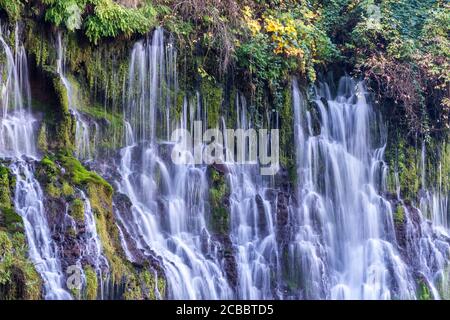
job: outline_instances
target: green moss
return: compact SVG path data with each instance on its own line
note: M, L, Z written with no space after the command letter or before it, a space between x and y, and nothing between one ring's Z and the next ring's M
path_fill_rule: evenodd
M165 288L166 284L164 279L160 277L156 280L154 274L148 269L144 268L143 270L132 275L128 278L124 295L124 299L129 300L140 300L144 299L149 300L155 300L158 298L155 294L157 289L162 297L166 296L165 295Z
M58 99L59 103L60 110L59 111L64 114L68 114L69 112L69 105L68 94L67 90L59 76L55 75L53 78L53 87Z
M3 257L12 252L12 243L7 233L2 231L0 231L0 256L2 256Z
M432 300L432 296L429 288L423 280L420 280L418 284L418 293L417 293L419 301L420 300Z
M142 300L143 298L142 288L141 288L138 277L135 275L133 275L128 278L127 284L123 297L126 300Z
M297 180L297 174L296 159L295 148L292 148L292 143L294 140L294 124L292 104L292 91L290 86L286 86L288 87L283 91L282 99L283 103L280 115L280 163L282 167L288 170L289 181L293 184L295 184Z
M205 103L207 107L208 123L208 128L214 128L218 126L222 110L223 92L222 88L221 88L211 80L207 79L208 78L203 78L201 86L201 92L203 96Z
M96 145L96 151L99 152L110 150L114 150L122 146L122 142L124 131L124 126L123 115L104 108L98 105L89 104L88 106L83 108L82 111L83 113L91 118L98 123L102 124L100 132L96 132L97 136Z
M76 299L81 299L81 290L75 287L73 287L69 289L71 296Z
M62 81L58 75L53 75L53 88L57 98L58 104L57 118L56 133L56 149L65 149L72 150L74 149L75 133L75 121L69 111L69 105L68 94L67 90Z
M86 283L84 291L85 291L85 296L87 300L96 300L97 296L98 285L98 281L96 273L91 266L85 266L84 268L84 272L86 279Z
M438 162L437 169L437 173L436 182L437 180L440 186L441 184L441 189L445 191L449 191L450 189L450 144L446 140L442 145L441 152L441 156ZM450 137L450 132L449 135Z
M44 168L47 174L52 177L60 173L60 170L53 160L51 160L48 156L44 156L40 162L41 164Z
M443 270L442 275L438 280L437 287L439 291L442 300L449 300L450 298L450 265L446 265L448 266Z
M47 194L48 195L53 198L59 198L61 195L61 189L57 187L54 183L50 182L51 183L48 183L45 189L45 190Z
M402 138L394 132L389 135L388 145L385 154L386 161L390 169L387 179L387 186L389 192L395 193L398 185L400 188L400 194L403 199L408 199L414 202L418 200L419 194L419 190L424 187L422 184L421 141L410 141ZM449 148L447 143L436 138L430 138L426 140L426 147L427 153L425 167L425 187L428 188L431 186L438 187L445 193L449 186L450 168L450 155Z
M74 195L75 191L73 187L66 181L63 181L62 187L61 190L62 194L66 197L68 197Z
M42 282L32 263L26 257L26 253L28 249L26 243L23 233L8 234L7 232L0 230L0 299L12 300L19 299L35 300L41 298L41 290Z
M21 216L17 214L13 208L9 207L10 208L4 207L0 207L0 227L3 225L6 230L11 233L18 232L23 232L23 221Z
M84 204L83 200L79 199L75 199L70 203L69 212L70 214L74 220L80 223L83 223L85 220L85 215Z
M8 168L0 166L0 230L3 229L12 234L16 232L23 232L23 221L21 217L15 211L13 205L11 195L12 197L11 191L15 183L13 177L12 177Z
M39 150L42 152L46 153L48 151L47 134L46 126L45 122L43 122L39 130L38 135L37 145Z
M6 208L10 208L11 207L10 194L10 188L11 190L10 181L10 174L9 169L5 167L0 165L0 207Z
M211 211L211 220L212 230L218 233L224 234L228 234L229 230L229 213L227 208L224 202L226 197L229 196L229 189L226 182L224 175L212 168L210 168L210 179L211 183L209 191L209 200Z
M75 238L77 235L77 230L75 228L71 227L69 227L66 232L66 235L70 237Z
M396 171L398 175L398 182L400 186L400 191L402 198L414 200L417 197L420 185L420 171L419 167L420 157L420 150L416 149L408 144L404 139L399 138L395 138L395 133L393 133L390 138L388 149L386 153L386 160L391 170L388 179L388 187L390 192L395 192L397 183L395 175Z
M164 278L160 277L159 276L157 283L157 287L162 299L166 296L166 282Z
M403 206L398 204L394 215L394 221L396 225L400 225L404 224L405 214L405 210Z
M19 0L0 0L0 9L5 10L8 16L12 21L16 21L19 20L23 9L23 3Z
M73 184L81 186L85 186L91 183L103 187L107 194L111 197L113 190L111 185L102 178L96 173L91 171L88 171L77 159L70 155L62 153L58 154L58 160L60 161L62 166L66 169L66 173Z
M74 117L70 113L66 113L58 123L57 127L56 144L56 149L62 149L69 150L73 151L75 147L74 146L76 126Z
M129 37L134 33L144 34L157 24L156 19L156 12L152 5L148 3L139 8L126 8L110 0L101 0L95 2L94 15L88 16L85 23L86 35L96 45L100 38L107 37L115 37L122 33Z

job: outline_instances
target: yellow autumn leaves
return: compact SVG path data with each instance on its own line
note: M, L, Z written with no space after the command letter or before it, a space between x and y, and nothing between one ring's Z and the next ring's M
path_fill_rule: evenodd
M334 47L330 40L324 32L316 25L320 25L321 17L321 7L314 8L306 5L301 5L290 11L260 10L259 13L248 6L243 7L242 12L245 34L250 36L247 41L260 42L268 47L275 56L286 58L282 61L288 65L291 70L295 69L304 74L312 81L316 80L315 66L322 63L334 53Z
M246 24L248 28L251 32L253 36L254 36L260 32L261 28L259 21L252 18L253 14L253 13L250 7L246 6L243 9L243 17Z
M271 15L266 15L259 19L254 19L252 10L247 5L243 10L244 20L253 37L263 30L270 34L271 39L275 45L274 52L276 54L285 54L288 56L295 56L301 58L304 54L298 43L297 21L290 18L284 18L282 19L276 18Z
M290 19L286 19L285 21L281 21L278 19L271 16L264 17L265 28L266 32L270 33L272 41L275 45L274 53L279 54L285 54L288 56L294 56L299 58L303 58L304 54L303 50L299 46L298 40L299 40L297 29L294 20Z

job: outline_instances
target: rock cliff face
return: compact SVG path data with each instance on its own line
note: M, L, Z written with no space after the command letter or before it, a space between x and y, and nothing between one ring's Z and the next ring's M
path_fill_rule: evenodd
M449 195L450 159L448 113L448 60L445 24L449 7L430 0L431 12L422 10L422 4L402 6L417 20L413 31L388 1L380 1L382 20L372 21L368 14L373 9L345 0L313 1L308 5L294 1L253 1L156 1L124 0L78 1L0 1L0 292L0 299L407 299L449 298L450 223ZM261 175L261 162L238 163L237 159L205 163L209 144L182 145L171 136L178 130L193 131L199 121L201 136L208 129L241 129L251 135L251 130L279 129L279 169L274 176ZM219 145L242 138L214 136ZM397 30L391 30L385 21L400 20ZM185 159L184 165L173 161L175 151ZM234 154L240 146L234 146L226 151ZM193 163L200 149L201 163ZM241 148L250 153L251 142ZM263 148L259 139L255 147Z

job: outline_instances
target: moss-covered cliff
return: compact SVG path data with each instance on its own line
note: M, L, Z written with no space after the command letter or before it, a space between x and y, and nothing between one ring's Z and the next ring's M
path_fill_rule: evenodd
M8 300L27 299L40 299L42 296L42 282L32 263L28 258L28 248L22 218L15 212L13 202L13 197L15 186L14 177L4 163L0 162L0 300L4 299Z
M152 30L161 25L177 50L175 63L178 74L178 92L173 92L174 118L180 120L183 101L194 100L207 110L209 127L219 126L222 116L230 128L236 125L236 98L240 93L247 99L249 112L256 128L279 126L281 171L271 185L281 189L278 211L284 213L277 218L286 226L288 199L298 181L296 176L291 81L296 76L306 97L312 97L312 86L327 75L336 76L346 73L365 79L373 102L385 121L388 133L385 159L389 167L387 182L388 192L394 195L399 187L401 197L410 204L418 204L422 191L431 187L444 194L450 193L450 155L449 136L450 94L449 63L449 6L443 1L367 1L349 0L273 1L79 0L0 0L0 16L12 43L16 35L22 38L28 56L33 112L42 116L37 142L41 159L36 166L38 178L44 189L46 205L52 226L58 228L66 267L80 257L78 245L83 235L84 218L82 192L86 194L94 213L97 230L108 265L104 279L99 279L88 260L82 263L86 281L83 293L75 292L75 297L97 299L101 280L111 283L114 298L137 299L156 299L156 290L164 297L167 287L157 259L130 263L127 258L122 245L114 209L114 198L119 197L112 174L106 180L75 156L76 121L58 66L58 33L63 40L66 77L71 84L78 112L94 131L89 146L101 160L113 158L124 143L125 129L123 107L130 62L130 52L137 40L150 41ZM6 165L0 164L0 299L37 299L41 297L41 280L27 256L27 246L21 219L14 211L13 200L14 180ZM229 241L229 188L224 171L210 167L208 201L211 217L208 227L223 246L222 255L235 282L235 268ZM396 202L393 219L398 232L402 232L405 220L404 207ZM76 229L57 227L66 212L76 223ZM425 163L421 152L424 144L426 152ZM16 23L20 32L15 33Z

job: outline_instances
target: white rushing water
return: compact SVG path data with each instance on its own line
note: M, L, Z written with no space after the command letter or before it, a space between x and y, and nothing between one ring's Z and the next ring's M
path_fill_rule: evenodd
M36 155L35 136L36 130L35 126L37 122L32 116L29 111L31 107L31 97L30 88L28 80L28 66L27 59L24 47L17 41L14 53L8 45L3 37L4 32L8 32L1 24L0 29L0 42L3 54L5 58L5 63L0 64L0 82L1 86L0 99L0 106L1 110L0 119L0 156L6 156L17 157L23 154L32 155ZM16 38L18 35L18 27L16 25L15 34Z
M182 128L193 132L195 119L207 123L207 113L198 93L193 99L185 98L178 122L169 115L174 114L177 77L172 43L165 43L163 29L157 29L151 39L136 43L131 55L130 75L124 92L125 146L121 151L119 191L127 195L133 204L131 216L118 212L118 219L142 251L160 257L168 284L170 298L205 299L237 298L250 299L417 299L418 278L430 288L433 298L439 298L448 258L448 234L438 230L447 223L447 198L436 192L422 203L432 212L433 227L429 225L424 212L402 202L399 191L395 200L385 197L388 168L383 160L387 134L380 118L366 99L364 84L345 77L341 80L334 95L325 83L316 88L316 109L309 109L295 81L292 86L298 182L294 201L289 202L286 234L278 235L277 212L278 193L259 173L257 164L225 163L227 184L229 188L230 239L236 266L236 286L231 287L223 262L217 252L221 245L214 241L208 229L209 211L207 170L205 166L173 165L169 156L172 145L166 143L170 130ZM253 126L244 98L238 95L236 102L237 128L246 130ZM393 202L404 208L404 235L396 234ZM133 261L133 254L124 244L127 255ZM287 244L278 241L283 238L289 239ZM185 156L192 158L192 154L186 151Z
M86 275L83 266L87 264L92 267L97 277L99 284L97 298L101 300L105 299L105 285L107 282L109 275L109 264L103 253L102 243L98 234L94 213L89 199L82 190L79 190L83 204L84 219L83 226L83 231L81 237L81 251L77 266L82 272L84 288L87 285L86 280ZM71 221L74 230L78 230L76 224L71 216L67 216Z
M92 129L86 118L78 110L78 103L79 99L78 94L70 81L65 74L65 59L66 55L61 33L58 33L57 40L57 71L60 77L62 83L66 89L70 112L72 113L76 122L75 129L75 154L79 159L86 160L92 159L94 155L96 135L98 125L94 121ZM86 279L81 261L83 260L93 267L99 281L99 287L98 298L103 299L105 288L105 280L108 276L109 268L107 259L104 257L101 242L97 232L96 223L89 199L82 190L79 190L84 206L84 230L81 241L83 245L81 255L77 264L82 271L84 286Z
M182 106L178 106L177 54L171 39L166 39L162 28L157 28L151 37L136 43L131 52L129 74L123 93L124 144L117 162L116 189L131 200L130 212L116 203L115 210L121 241L128 259L137 262L144 255L161 265L167 284L167 299L418 299L423 285L434 299L449 298L448 262L450 251L448 191L443 190L443 176L438 167L439 185L427 186L427 150L424 142L421 157L422 175L420 201L416 204L402 199L399 185L396 194L387 193L386 179L389 169L384 160L388 134L380 115L373 109L363 83L343 76L335 90L324 83L315 88L314 105L308 104L295 79L292 83L292 93L297 181L291 190L273 187L275 179L261 176L258 163L241 164L233 160L217 166L228 184L225 199L229 221L227 235L214 230L210 189L212 189L209 165L175 164L170 157L174 142L168 142L174 129L186 129L192 133L198 120L208 124L207 108L200 92L185 98ZM45 299L72 299L66 287L60 252L48 223L43 190L34 176L34 164L39 157L36 145L36 128L39 123L32 115L27 58L16 29L16 44L13 49L5 42L7 30L1 27L0 41L4 63L0 64L1 103L0 124L0 159L6 160L16 180L14 208L23 219L29 248L29 256L43 280ZM106 298L109 268L96 227L95 215L88 198L82 190L75 190L84 208L84 223L74 221L67 203L63 224L77 231L80 253L75 262L80 269L87 265L92 266L100 281L99 298ZM60 33L57 40L58 57L57 70L68 95L69 107L76 121L76 156L83 160L95 158L95 136L97 129L79 109L77 89L66 76L64 46ZM235 129L247 130L255 126L244 97L238 93L233 113L236 117ZM195 158L190 150L183 150L187 159ZM286 197L285 207L280 208L280 196ZM155 285L155 297L165 298ZM267 123L280 123L267 115ZM203 151L204 145L199 141L195 147ZM244 145L244 156L252 148ZM225 129L225 112L220 125Z
M58 250L52 238L48 223L43 201L44 197L39 183L34 176L33 160L24 160L24 156L33 158L37 157L35 134L35 126L37 122L31 114L31 99L26 56L23 46L19 42L19 32L16 26L16 45L14 54L3 38L3 27L0 36L0 40L6 60L6 64L0 65L7 71L0 73L6 77L1 79L2 90L1 95L1 106L0 157L12 157L12 163L10 169L16 180L14 196L14 208L22 218L29 248L29 256L43 280L44 286L44 299L71 299L70 295L64 288L64 277L58 255Z
M276 235L275 218L275 206L276 200L270 201L267 197L268 190L259 173L259 168L257 164L248 164L226 163L230 171L227 176L231 191L230 200L231 240L236 251L236 258L238 278L237 283L237 299L269 299L280 298L280 293L275 290L274 284L279 280L280 273L280 259ZM245 98L237 94L236 101L237 129L247 130L253 127L248 115ZM245 146L241 153L248 156L251 146Z
M297 268L301 272L292 272L293 276L298 276L304 298L357 299L407 299L416 298L416 286L413 280L413 273L420 274L431 288L434 298L440 297L434 286L437 274L442 272L448 258L448 243L436 237L435 229L429 227L420 210L405 206L406 251L403 257L398 250L391 203L381 195L386 189L386 178L387 168L383 160L386 132L378 117L367 101L363 83L345 77L340 80L336 95L333 97L327 85L323 84L317 89L316 110L320 128L318 133L314 131L311 111L307 110L306 105L295 81L293 85L293 93L296 133L298 178L300 182L298 193L299 206L292 214L296 232L290 247L293 271ZM408 266L405 257L412 260L413 266ZM438 204L434 210L443 210ZM415 216L421 221L417 224Z
M206 168L190 165L170 166L170 160L161 158L160 150L170 146L166 144L155 144L159 128L163 137L167 137L164 125L170 126L165 115L170 111L170 90L175 90L175 76L170 43L164 44L163 29L157 29L152 38L136 44L132 53L129 82L126 91L124 115L127 129L126 138L128 145L121 152L119 191L127 195L133 204L131 218L118 215L119 219L140 248L150 254L152 250L161 258L168 285L168 297L174 299L226 299L233 296L216 255L216 244L212 241L207 228L205 219L208 191ZM183 118L188 118L186 113Z
M306 298L317 298L322 293L317 291L324 282L324 266L330 269L327 273L329 290L324 297L334 299L371 299L410 298L414 297L414 289L411 285L407 269L395 247L395 235L391 204L379 195L380 188L384 187L386 171L383 156L385 145L382 126L378 124L378 119L367 102L363 85L345 77L340 80L337 96L333 98L326 83L317 90L317 103L320 120L320 134L313 135L311 115L305 108L295 81L293 87L295 120L296 124L297 162L299 180L304 182L299 186L298 197L301 205L293 216L298 228L297 235L292 245L300 257L304 255L306 259L299 259L303 273L310 269L310 277L304 282ZM317 237L321 237L322 246L317 243ZM380 136L373 136L374 131ZM326 106L321 99L325 99Z
M67 92L68 103L70 111L73 115L76 122L75 127L75 150L76 156L80 159L86 160L91 159L93 155L92 151L91 138L94 143L96 130L91 128L89 123L79 111L77 92L65 74L65 49L62 38L61 33L58 33L57 40L57 71L64 86ZM94 129L96 126L94 122Z
M52 300L56 299L70 300L71 296L65 289L65 277L61 267L57 247L52 239L46 216L43 200L44 198L42 190L38 182L34 177L32 166L22 161L18 161L11 165L11 170L16 178L16 185L14 201L14 207L17 212L23 219L29 250L29 256L43 280L44 288L44 298Z

